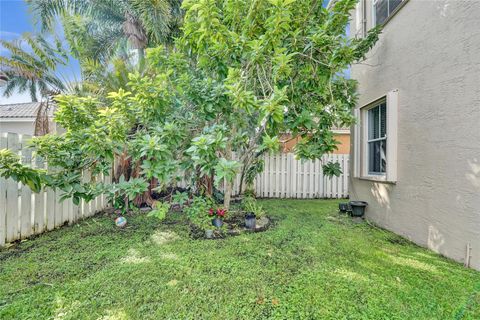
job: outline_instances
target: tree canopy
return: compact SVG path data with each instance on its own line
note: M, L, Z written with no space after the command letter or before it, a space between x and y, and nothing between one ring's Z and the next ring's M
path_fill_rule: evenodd
M43 176L49 185L60 186L68 197L89 199L111 187L98 184L95 179L85 182L81 174L88 169L94 174L114 173L116 194L123 194L126 206L136 193L135 203L149 202L150 192L164 190L181 179L186 180L194 193L212 194L214 187L225 187L224 206L229 207L233 178L241 169L243 181L263 168L258 158L262 153L279 150L278 135L288 131L303 138L294 151L301 159L317 159L337 148L331 127L352 125L355 119L351 113L356 101L355 81L347 78L344 72L350 65L361 60L378 39L379 29L373 28L363 39L348 39L343 35L356 0L339 0L328 10L315 0L276 0L262 1L210 0L186 1L181 6L185 11L182 35L171 45L147 49L145 69L130 73L124 87L104 95L94 96L58 95L56 120L66 131L64 135L35 138L33 142L38 154L45 158L58 171ZM338 164L326 163L323 170L327 174L339 174ZM114 159L118 165L113 169Z

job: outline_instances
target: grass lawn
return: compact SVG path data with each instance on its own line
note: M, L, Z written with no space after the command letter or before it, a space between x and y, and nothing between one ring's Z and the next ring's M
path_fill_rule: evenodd
M393 234L364 223L356 224L336 212L338 201L262 200L269 214L277 219L276 227L262 233L246 234L221 240L191 240L186 225L162 223L141 213L129 218L129 228L118 230L109 217L97 216L70 227L66 227L0 251L0 319L403 319L480 319L480 274L414 245Z

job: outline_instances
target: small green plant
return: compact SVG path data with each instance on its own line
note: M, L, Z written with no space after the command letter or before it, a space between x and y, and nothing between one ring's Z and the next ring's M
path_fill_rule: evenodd
M195 196L190 206L186 207L184 211L192 223L198 227L205 230L208 229L213 229L212 224L212 218L209 214L209 209L214 206L214 202L212 199L200 196Z
M106 185L104 191L108 193L107 197L112 203L115 209L121 209L124 214L132 207L131 201L139 194L145 192L148 188L148 182L140 178L131 178L130 180L126 181L123 175L119 178L119 182L110 185Z
M185 204L189 199L188 193L186 192L176 192L172 197L172 204L180 206L180 208L183 208Z
M248 188L244 191L244 197L250 197L255 198L255 193L254 189Z
M159 202L155 202L153 209L148 214L149 217L154 217L158 219L163 220L166 216L170 208L170 206L167 202L163 202L157 201Z
M265 216L265 212L262 206L258 204L258 203L255 198L247 196L243 199L242 203L242 207L245 212L250 212L255 214L256 218L260 218L264 216Z
M334 176L339 177L342 173L341 167L339 162L334 162L336 163L330 162L326 164L325 164L322 166L323 170L325 176L329 177L333 177Z

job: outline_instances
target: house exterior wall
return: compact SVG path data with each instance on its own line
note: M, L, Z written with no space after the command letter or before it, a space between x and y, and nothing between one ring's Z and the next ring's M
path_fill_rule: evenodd
M6 120L4 119L0 119L0 133L4 133L8 132L20 134L24 134L33 135L34 133L34 119L23 119L20 121L13 121L10 119Z
M440 0L432 1L409 0L385 24L379 41L369 54L366 62L352 67L351 76L359 81L359 107L365 106L392 90L398 89L396 183L389 183L366 180L350 175L350 198L357 200L364 200L369 203L366 213L368 219L419 244L463 263L466 258L467 244L471 246L470 266L480 270L480 35L480 2ZM361 12L353 12L350 35L361 34ZM367 30L372 26L372 0L365 0L365 12L361 2L357 9L366 13ZM359 151L359 139L352 135L351 160ZM351 172L355 172L357 158L351 162Z
M20 118L12 119L13 118L1 119L0 117L0 133L12 133L23 134L34 135L35 127L35 119L24 118ZM50 133L54 133L61 134L66 131L61 127L56 125L55 121L49 121L49 127Z

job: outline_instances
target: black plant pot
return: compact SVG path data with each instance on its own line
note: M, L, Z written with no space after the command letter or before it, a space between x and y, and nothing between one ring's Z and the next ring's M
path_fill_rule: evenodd
M365 213L365 209L368 205L369 204L365 201L350 201L349 204L351 207L351 215L354 217L363 217Z
M212 221L213 226L214 226L218 228L220 228L223 224L223 223L222 219L221 219L217 217L218 218L214 218Z
M256 216L254 213L250 212L249 212L245 214L245 225L247 229L254 230L256 226Z

